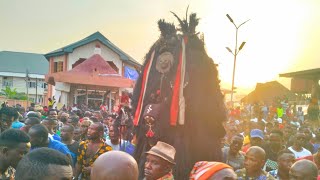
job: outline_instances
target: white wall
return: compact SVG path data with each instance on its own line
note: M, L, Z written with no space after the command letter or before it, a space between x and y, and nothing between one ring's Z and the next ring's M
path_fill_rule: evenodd
M94 51L96 44L99 41L95 41L93 42L92 42L83 46L76 48L73 52L68 54L68 70L72 69L72 64L73 64L78 60L81 58L86 58L86 59L90 57L94 54ZM114 64L118 67L120 76L122 73L122 62L120 59L119 55L114 52L111 50L106 46L101 43L99 43L101 47L101 56L107 61L113 61Z
M12 89L16 88L16 91L19 92L23 93L27 93L27 89L26 82L24 77L13 77L13 87L10 88ZM43 88L41 88L40 83L45 81L43 80L45 79L38 79L38 84L37 93L38 95L42 95L48 90L46 90ZM36 88L29 88L29 92L30 96L31 94L35 95L36 93ZM4 89L5 87L6 86L2 86L3 78L4 77L0 76L0 89ZM30 78L30 82L36 82L36 79L34 78Z

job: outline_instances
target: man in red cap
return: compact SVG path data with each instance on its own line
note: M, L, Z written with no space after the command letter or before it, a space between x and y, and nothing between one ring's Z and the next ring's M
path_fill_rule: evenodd
M174 158L175 156L176 151L174 147L166 143L159 141L158 141L156 145L151 148L150 151L146 152L147 155L144 170L145 180L173 180L174 178L172 174L172 168L175 164Z
M224 163L218 162L212 162L204 161L200 161L195 164L190 174L190 180L206 180L225 179L236 180L237 178L237 176L233 170L232 167Z

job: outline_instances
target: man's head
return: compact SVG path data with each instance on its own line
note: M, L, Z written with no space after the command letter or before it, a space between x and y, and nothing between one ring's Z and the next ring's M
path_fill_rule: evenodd
M92 122L95 122L93 123L99 122L98 118L96 116L92 116L89 118Z
M302 159L296 162L292 165L289 172L290 176L290 180L316 180L318 175L318 170L316 164L311 161Z
M56 130L56 128L58 124L57 119L51 118L45 118L47 119L43 119L41 123L42 124L47 127L47 128L49 132L49 133L54 134Z
M12 124L12 123L18 115L18 113L16 109L12 107L4 107L0 109L0 126L1 132L5 131L5 130L10 128Z
M79 127L75 127L77 128L74 128L74 138L72 138L76 141L80 141L81 135L81 129Z
M119 141L120 133L118 128L114 125L112 125L111 127L110 125L109 131L109 135L110 139L112 142L116 142Z
M88 118L92 116L92 113L89 111L85 111L84 116L84 117L88 117Z
M29 152L31 146L30 141L30 137L24 132L20 130L14 129L9 129L1 133L0 138L0 161L8 166L8 167L11 166L15 169L17 165L21 159L25 154Z
M305 135L306 138L305 141L306 142L310 141L312 138L312 133L309 127L304 127L302 128L301 129L301 130Z
M269 137L270 145L274 148L276 148L280 150L281 147L283 142L283 132L279 130L272 130Z
M81 133L82 134L87 135L88 129L91 124L92 124L94 123L90 120L83 120L80 125Z
M97 121L101 121L103 118L103 117L100 111L95 111L93 114L93 116L97 118L99 120Z
M94 123L89 126L87 136L89 140L95 140L103 137L104 131L104 129L103 124L99 123Z
M48 116L50 118L57 119L57 111L52 109L52 110L49 111Z
M256 146L253 146L249 148L245 156L245 158L244 165L247 172L250 173L250 174L261 170L265 163L265 157L266 155L264 150L260 147Z
M64 125L61 129L61 139L64 141L71 141L74 137L74 127L71 125Z
M27 117L35 117L41 119L41 113L39 112L30 111L27 113Z
M69 117L69 115L70 114L63 112L60 117L60 121L65 124L66 124Z
M278 162L278 168L280 172L284 173L289 174L289 171L292 165L295 161L295 157L294 153L287 149L284 150L279 152L278 155L277 164Z
M242 135L236 135L234 136L233 136L231 141L230 148L230 152L233 154L237 154L241 148L242 148L244 139Z
M228 137L232 137L237 134L238 131L237 126L233 125L230 125L227 131L227 133Z
M250 140L251 146L260 146L261 148L263 141L264 137L263 132L259 129L253 129L252 131L251 129L250 136Z
M103 154L96 159L92 167L90 179L93 180L111 179L124 180L138 180L138 166L134 158L128 154L120 151L110 151Z
M63 180L72 180L72 169L70 161L65 155L55 150L47 148L39 148L27 154L20 162L16 170L16 179L37 180L58 180L56 179Z
M113 124L114 119L113 119L112 115L108 115L106 119L104 120L104 124L108 125L109 127L112 123Z
M31 146L34 147L42 147L46 146L46 144L48 140L48 129L43 125L39 124L37 125L33 125L35 126L31 127L28 133L30 137Z
M164 176L170 172L175 163L174 161L174 157L176 152L175 148L168 144L163 142L158 141L158 143L150 149L151 150L145 153L147 154L146 159L144 172L145 174L146 180L156 180Z
M71 116L69 119L68 117L67 124L71 125L75 127L78 127L79 125L79 117L77 116Z
M27 133L28 133L29 129L33 126L37 124L40 124L40 119L36 117L27 117L24 123L25 123L25 126L23 126L23 130Z
M204 161L200 161L195 164L190 174L190 179L205 180L226 180L224 179L232 180L236 180L237 178L237 176L233 170L232 167L224 163L218 162L212 162Z
M274 126L272 123L268 122L267 124L266 122L266 130L268 133L271 132Z
M306 137L304 133L302 132L297 132L295 136L294 143L294 145L298 147L302 147L304 145Z

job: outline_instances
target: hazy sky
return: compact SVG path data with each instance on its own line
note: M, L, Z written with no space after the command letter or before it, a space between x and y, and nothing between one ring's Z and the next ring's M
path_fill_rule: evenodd
M232 80L233 56L224 48L228 46L233 50L235 45L235 29L226 16L227 12L237 25L249 19L251 19L239 29L238 42L247 41L246 45L237 57L235 86L242 88L252 89L257 82L264 82L278 79L279 73L320 67L320 0L314 0L188 0L160 0L156 1L148 0L56 0L52 1L46 0L0 0L0 50L46 53L79 40L95 32L99 31L120 48L129 54L138 61L142 62L144 56L160 34L157 27L157 20L163 18L170 22L178 23L170 12L174 10L179 16L184 16L186 8L189 4L189 12L196 12L201 19L198 31L204 33L208 53L219 65L220 76L224 87L230 86ZM282 78L279 80L287 85L288 79Z

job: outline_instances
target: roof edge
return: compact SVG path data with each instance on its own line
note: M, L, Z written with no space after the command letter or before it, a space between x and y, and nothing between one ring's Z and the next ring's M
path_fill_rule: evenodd
M120 59L126 61L130 63L130 64L137 65L141 66L141 64L128 55L110 41L103 35L98 31L94 33L85 38L82 39L74 43L68 45L61 48L56 51L50 52L44 55L47 60L51 59L49 58L51 57L64 55L66 53L71 53L75 50L74 49L89 43L93 42L97 40L101 43L106 46L114 52L119 55Z

